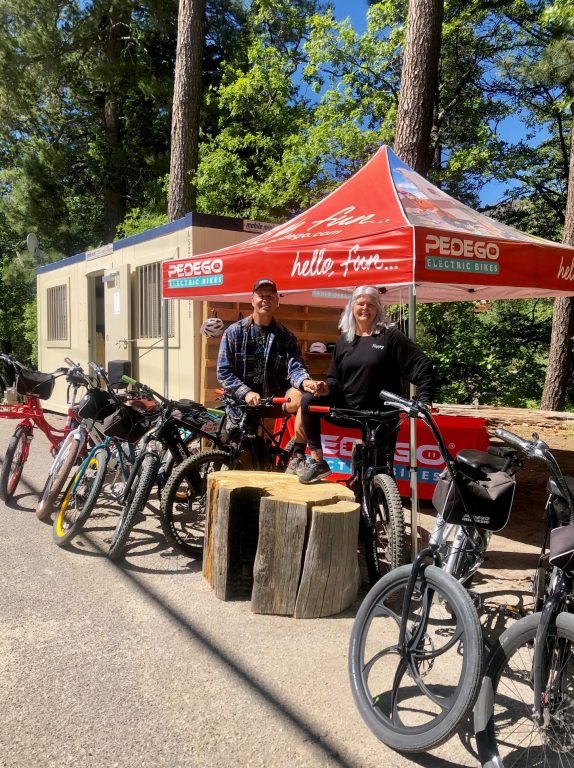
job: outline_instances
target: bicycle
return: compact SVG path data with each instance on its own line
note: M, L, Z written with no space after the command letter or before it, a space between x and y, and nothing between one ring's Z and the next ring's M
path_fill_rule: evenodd
M328 415L333 422L352 424L360 429L362 440L354 444L351 459L351 476L345 483L353 490L361 512L360 536L363 540L368 577L372 587L384 573L406 563L404 514L401 497L394 477L393 464L394 445L400 424L397 410L362 410L314 405L310 405L309 410Z
M498 436L530 457L543 460L550 470L549 499L546 505L547 517L540 565L535 578L535 613L518 621L504 632L493 647L487 660L481 691L476 703L474 713L475 734L480 761L484 767L501 768L540 766L573 766L574 738L574 500L572 492L572 478L564 476L546 443L535 434L532 440L525 440L505 430L495 430Z
M151 388L124 375L123 380L129 383L144 395L152 398L160 408L154 425L143 438L144 444L129 475L121 500L122 509L109 546L108 557L115 561L122 557L129 534L137 518L143 511L155 484L157 483L160 498L165 491L163 485L172 466L178 464L193 455L193 446L189 444L188 433L200 441L205 441L209 444L223 445L225 438L222 434L223 421L203 406L193 401L185 399L177 401L169 400ZM124 407L123 414L128 421L134 417Z
M50 398L57 377L68 373L68 368L60 368L48 374L29 370L12 355L0 354L0 359L12 367L16 375L16 390L25 402L0 405L0 418L20 420L10 440L4 456L0 478L0 499L7 501L13 498L27 462L35 429L40 429L49 441L51 454L55 456L62 442L73 427L73 415L69 410L63 427L57 427L49 423L46 419L41 401Z
M419 752L435 748L450 737L470 711L477 697L481 679L483 647L482 632L475 601L456 576L444 570L440 543L431 541L416 557L413 565L404 565L389 572L373 586L360 607L353 625L349 653L349 676L354 699L365 722L375 735L386 744L403 752ZM496 526L508 519L512 503L514 478L506 475L505 493L499 495L487 493L492 467L508 459L467 448L452 458L431 413L420 403L383 391L380 396L387 404L402 410L410 417L424 419L432 432L445 463L445 472L440 490L432 498L447 523L472 528Z
M136 459L134 444L106 435L101 440L97 440L68 484L53 520L53 537L56 544L61 547L69 544L74 537L80 533L95 507L104 484L106 473L111 464L115 464L115 475L110 484L110 493L116 500L120 498L123 487L129 476L129 472ZM106 372L97 363L89 363L98 380L105 383L106 391L93 388L89 390L78 411L83 418L94 420L93 435L104 434L106 420L113 416L122 405L123 401L110 385ZM96 419L104 419L102 423L97 424ZM89 432L85 423L84 429Z
M285 397L269 397L262 400L260 406L253 407L225 392L217 390L224 404L238 410L240 414L239 422L226 441L218 445L217 449L202 452L181 463L175 470L166 485L161 499L160 520L163 532L171 546L177 551L187 556L196 557L202 555L205 524L205 509L207 489L207 477L211 472L229 469L244 469L284 471L290 457L292 442L281 448L291 415L285 412L277 428L269 429L262 419L267 408L288 402Z
M110 398L98 388L78 363L67 357L65 361L69 367L66 376L69 386L67 420L70 427L55 456L36 507L35 514L39 520L46 521L51 516L59 496L73 467L82 455L90 441L94 444L100 441L100 436L93 432L95 420L85 419L83 414L91 410L93 401L97 399L98 407L107 408L110 404ZM80 403L77 398L80 388L86 388L86 394ZM70 386L73 394L70 399Z

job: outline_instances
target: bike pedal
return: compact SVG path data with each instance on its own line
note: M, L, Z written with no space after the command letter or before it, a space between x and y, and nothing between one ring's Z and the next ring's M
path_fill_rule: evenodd
M482 607L482 597L476 592L468 589L468 593L478 612L479 611L480 611Z
M502 605L502 611L505 617L509 618L520 619L525 615L523 611L516 607L512 605Z

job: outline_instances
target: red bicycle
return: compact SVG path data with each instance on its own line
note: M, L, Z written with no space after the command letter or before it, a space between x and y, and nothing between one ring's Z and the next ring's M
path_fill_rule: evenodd
M40 429L47 437L52 455L56 454L63 440L78 420L74 410L79 388L85 384L67 368L60 368L49 374L29 370L12 355L0 354L0 359L12 367L16 376L16 390L23 398L23 402L8 404L0 404L0 418L20 420L5 452L0 475L0 499L6 501L12 498L18 486L28 456L35 429ZM51 397L56 377L66 374L71 393L67 393L69 405L64 427L56 427L48 422L43 411L42 401Z

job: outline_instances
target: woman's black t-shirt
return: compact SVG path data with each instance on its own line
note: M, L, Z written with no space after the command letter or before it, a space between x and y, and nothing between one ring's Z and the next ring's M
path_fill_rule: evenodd
M343 398L350 407L362 409L378 409L383 406L378 393L384 389L400 395L402 391L402 380L406 380L417 385L417 399L426 402L431 402L435 386L433 364L418 346L397 328L385 328L372 336L356 336L353 342L349 343L344 337L340 337L337 343L326 379L332 393L339 399Z

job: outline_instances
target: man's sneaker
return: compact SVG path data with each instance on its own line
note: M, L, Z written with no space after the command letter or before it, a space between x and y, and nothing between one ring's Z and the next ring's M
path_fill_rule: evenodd
M311 484L325 477L331 473L331 469L325 460L320 460L310 459L299 475L299 482L306 484Z
M292 456L285 470L285 474L294 475L299 475L305 466L305 456L301 454L297 454Z

